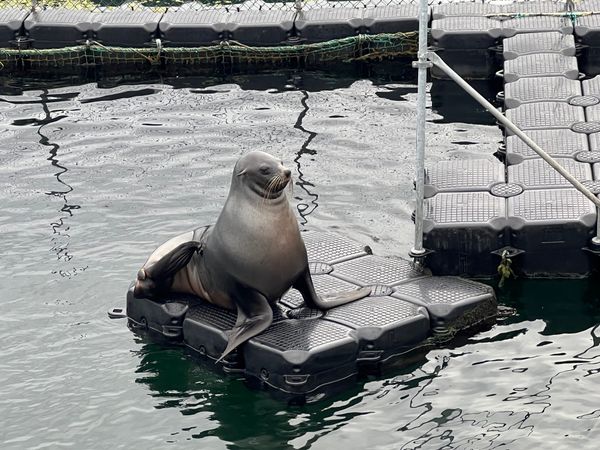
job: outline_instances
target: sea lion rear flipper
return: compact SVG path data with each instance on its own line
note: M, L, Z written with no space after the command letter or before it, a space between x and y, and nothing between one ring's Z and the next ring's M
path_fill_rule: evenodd
M266 298L258 292L253 290L248 290L240 294L242 301L236 301L238 308L238 315L236 324L229 333L228 342L227 346L223 353L217 362L221 361L227 355L241 344L265 330L271 325L273 318L273 312L271 307Z
M188 264L194 253L201 249L202 243L195 241L189 241L181 244L155 262L148 266L141 269L138 273L133 295L137 298L145 297L152 298L162 295L167 292L173 282L174 275Z
M179 245L160 259L148 267L144 269L149 277L155 280L159 278L168 278L173 276L180 270L188 264L194 253L200 250L202 243L195 241L189 241Z
M316 293L308 267L295 282L292 286L300 292L307 307L314 309L326 310L338 306L355 301L368 296L372 290L368 287L363 287L355 290L326 295L322 298Z

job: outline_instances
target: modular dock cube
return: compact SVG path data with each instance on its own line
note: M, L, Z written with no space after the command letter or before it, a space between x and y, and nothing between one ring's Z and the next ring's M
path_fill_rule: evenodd
M157 333L168 340L179 341L183 338L183 322L189 307L190 296L183 296L175 295L165 301L156 301L148 299L136 299L133 295L133 284L127 292L127 310L128 324L132 329L147 330Z
M568 157L575 158L578 153L590 151L588 141L585 134L578 133L565 129L545 129L541 130L526 130L527 135L537 144L549 154L554 157ZM535 152L516 135L506 136L506 151L508 164L517 164L525 159L540 158Z
M93 13L83 10L75 10L63 8L53 8L33 12L25 19L24 26L27 37L32 40L32 44L33 48L56 48L80 45L91 36L92 31Z
M228 17L228 21L225 29L229 32L229 37L234 40L243 44L254 46L280 45L290 37L294 24L295 11L281 11L269 10L267 11L242 11L233 13Z
M30 13L28 10L15 8L11 8L7 9L0 9L0 47L10 47L10 45L16 38L20 36L20 32L24 21Z
M536 77L520 78L513 82L506 83L504 87L504 103L506 109L516 108L522 104L527 103L546 101L556 102L560 101L567 102L576 97L582 95L581 83L577 80L570 79L560 76L554 77Z
M487 286L457 277L444 276L446 277L431 277L415 280L396 286L394 296L407 302L427 308L431 319L431 327L438 332L450 332L461 329L471 327L496 315L497 306L493 289Z
M337 8L333 9L315 9L299 12L295 20L295 26L301 39L309 43L316 42L322 42L352 36L359 33L365 26L362 10L353 8Z
M141 10L137 11L125 10L113 10L94 14L92 21L92 27L95 38L103 44L108 46L141 47L148 45L156 37L158 30L158 25L163 13L156 13L150 10Z
M519 195L508 198L508 219L511 230L511 245L525 252L518 256L516 267L525 275L534 277L555 276L586 276L591 270L590 254L584 250L594 233L596 218L596 209L592 202L575 189L549 189L545 190L525 190Z
M435 251L427 259L427 265L434 274L455 275L467 275L473 277L486 277L495 276L500 259L494 252L506 246L506 199L494 196L487 192L458 192L454 193L440 193L424 201L424 247Z
M224 10L202 10L198 11L190 10L177 10L173 11L167 11L163 16L159 24L159 30L166 46L181 47L191 47L213 45L221 40L228 20L229 14Z

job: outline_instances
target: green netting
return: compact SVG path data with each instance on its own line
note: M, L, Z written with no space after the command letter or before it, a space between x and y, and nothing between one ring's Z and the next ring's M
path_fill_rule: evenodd
M359 35L320 43L269 47L256 47L246 46L233 41L223 42L219 45L193 48L133 48L107 47L95 42L86 45L53 49L0 49L0 72L5 73L16 70L43 70L53 68L70 68L108 66L138 65L161 67L193 67L215 69L224 66L255 66L256 68L278 66L293 66L341 62L364 61L415 55L417 47L417 32L371 35Z

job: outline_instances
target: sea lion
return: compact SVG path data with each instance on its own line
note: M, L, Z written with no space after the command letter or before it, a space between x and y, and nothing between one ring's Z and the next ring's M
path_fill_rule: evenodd
M200 228L175 237L157 248L139 271L134 289L134 296L158 299L170 292L190 293L218 306L237 311L237 322L229 334L227 346L220 360L242 343L263 331L272 323L273 315L272 306L291 286L300 292L307 307L318 309L327 309L357 300L370 294L370 288L366 287L352 291L322 298L316 294L310 274L306 249L299 230L298 223L284 190L291 180L291 171L271 155L254 150L239 159L234 168L229 195L215 225Z

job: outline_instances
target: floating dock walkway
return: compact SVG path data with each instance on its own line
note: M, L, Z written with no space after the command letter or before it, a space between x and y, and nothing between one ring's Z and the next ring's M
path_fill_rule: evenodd
M595 15L566 17L560 3L542 2L500 6L480 4L445 5L434 8L431 33L435 45L444 48L440 53L453 68L466 77L489 77L498 69L493 63L495 56L503 59L503 69L498 74L503 77L504 89L498 97L503 103L506 116L555 159L573 176L596 194L600 192L600 77L590 78L599 73L598 55L600 30L600 2L595 0L578 3L578 9L599 12ZM425 247L436 251L427 260L434 273L476 276L494 276L502 254L512 258L512 269L520 275L535 277L586 276L599 264L597 249L589 244L596 233L597 208L516 136L505 130L504 144L500 150L505 163L487 160L445 161L429 167L426 178Z
M264 332L248 341L220 363L224 371L242 373L251 382L292 397L308 398L352 385L360 374L375 374L416 349L447 341L458 331L470 328L494 318L497 306L493 289L485 285L456 277L433 277L427 272L416 270L413 263L399 258L385 258L373 255L369 248L334 234L304 232L303 238L307 248L313 280L318 293L347 291L364 286L372 287L370 297L326 311L310 310L302 307L302 300L297 290L291 289L274 307L274 323ZM227 345L227 333L236 323L236 313L209 304L193 296L174 296L163 303L134 298L131 288L127 296L127 313L129 325L133 330L148 330L174 343L180 343L190 348L203 358L214 361L220 357Z

